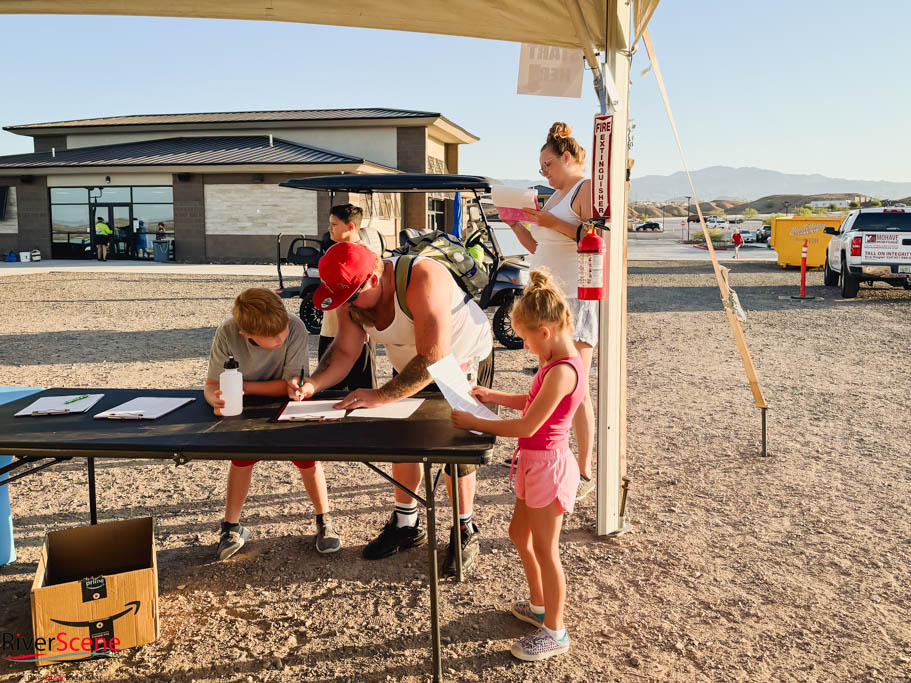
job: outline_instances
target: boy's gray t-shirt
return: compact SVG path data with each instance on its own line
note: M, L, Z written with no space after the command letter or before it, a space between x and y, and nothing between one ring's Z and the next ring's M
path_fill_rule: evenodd
M304 324L297 315L289 314L289 334L284 344L276 349L265 349L256 345L249 339L241 335L237 324L233 319L228 319L217 328L212 344L209 359L207 378L211 380L218 380L229 355L233 355L237 361L244 380L249 381L289 380L294 377L299 377L302 369L305 375L309 375L309 360L308 333Z

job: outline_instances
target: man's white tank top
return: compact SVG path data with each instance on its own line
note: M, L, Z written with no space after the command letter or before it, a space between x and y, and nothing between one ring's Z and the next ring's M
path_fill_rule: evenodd
M464 365L473 359L482 360L490 355L493 349L491 328L487 316L472 299L465 303L466 294L453 279L452 296L450 307L452 314L452 337L449 349L459 364ZM417 354L415 344L414 323L400 307L397 296L393 296L395 315L392 323L386 329L378 330L369 326L363 327L372 340L384 345L389 359L396 371L400 372ZM445 266L425 257L419 257L414 261L429 260L452 276ZM396 264L398 257L383 260Z
M558 279L565 295L570 298L576 298L578 287L578 266L577 245L574 238L568 237L560 232L531 223L528 227L531 234L537 243L535 252L530 259L532 268L544 266ZM574 225L582 224L582 219L572 208L573 199L581 185L586 179L582 178L570 190L561 196L556 193L550 197L543 208L559 219Z

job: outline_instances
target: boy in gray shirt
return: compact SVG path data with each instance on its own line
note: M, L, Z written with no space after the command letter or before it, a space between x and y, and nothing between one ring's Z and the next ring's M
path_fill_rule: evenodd
M289 381L309 372L308 334L303 322L296 316L287 312L281 299L272 291L260 288L244 290L235 300L231 318L218 327L211 346L205 390L206 400L218 416L225 404L219 389L219 377L229 356L234 357L243 376L243 392L250 395L291 396L296 389ZM217 551L217 559L224 560L235 554L250 537L250 532L239 524L240 515L249 490L254 460L232 460L227 483L226 508ZM327 487L321 463L312 461L294 461L315 511L317 524L316 548L319 553L333 553L341 548L339 536L334 530L328 512Z

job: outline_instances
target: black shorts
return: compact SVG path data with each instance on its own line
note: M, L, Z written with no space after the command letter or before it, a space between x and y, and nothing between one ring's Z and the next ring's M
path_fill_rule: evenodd
M375 368L375 353L370 344L365 344L359 357L346 377L340 383L328 389L335 390L346 390L350 391L361 388L370 389L377 389L377 384ZM321 359L331 344L334 338L320 335L318 346L318 358Z
M110 240L110 236L108 235L96 234L95 239L96 246L107 246Z
M477 385L487 388L492 388L494 376L494 352L492 350L489 356L479 362L478 369ZM477 470L477 465L471 464L460 464L458 467L458 473L460 477L471 473ZM422 391L428 391L441 393L439 389L435 383L431 383ZM445 464L445 470L447 474L451 474L451 464ZM393 377L398 373L393 369Z

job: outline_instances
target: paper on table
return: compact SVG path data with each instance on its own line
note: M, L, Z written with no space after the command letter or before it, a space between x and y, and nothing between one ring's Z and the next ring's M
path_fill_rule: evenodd
M497 207L500 219L504 221L518 221L531 222L529 218L523 213L522 208L539 208L536 189L525 189L499 185L491 186L491 199Z
M104 394L76 394L63 396L43 397L39 398L25 408L16 413L15 416L34 416L58 414L70 414L86 412L102 398Z
M95 415L95 419L157 419L169 413L186 404L195 400L191 397L180 398L176 397L137 397L110 410L104 411Z
M470 395L471 386L452 354L449 355L428 367L428 371L441 391L444 397L453 409L468 412L482 419L500 420L498 416ZM480 434L480 432L470 430L474 433Z
M348 417L382 418L389 419L405 419L411 416L423 402L425 399L417 398L405 398L392 403L372 408L361 408L353 410Z
M289 401L283 409L277 420L282 421L325 420L342 419L347 412L343 409L334 409L332 406L339 402L335 400L300 401Z

